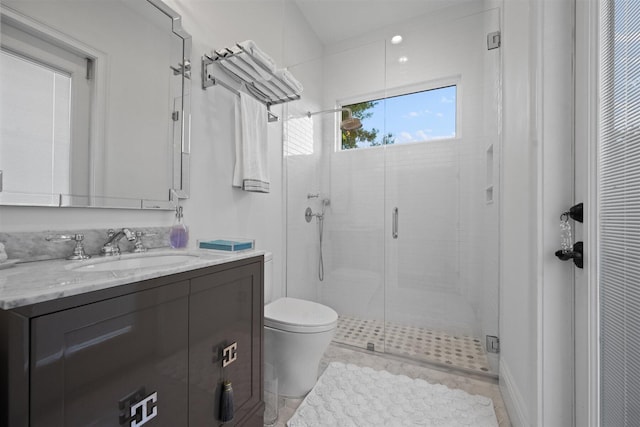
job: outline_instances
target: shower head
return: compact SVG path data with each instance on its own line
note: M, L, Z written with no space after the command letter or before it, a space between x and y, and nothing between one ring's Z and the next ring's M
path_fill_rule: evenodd
M360 119L352 117L349 113L349 115L346 119L342 120L340 126L341 130L346 131L351 131L356 130L362 128L362 124L360 120Z
M340 129L344 131L352 131L360 129L362 126L360 119L353 117L351 109L347 108L337 108L339 109L326 110L315 112L308 112L307 117L314 115L326 113L333 113L337 112L346 111L348 116L340 122Z

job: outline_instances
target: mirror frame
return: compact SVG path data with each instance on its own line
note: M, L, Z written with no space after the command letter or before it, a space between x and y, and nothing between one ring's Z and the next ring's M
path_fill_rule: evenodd
M57 194L41 195L34 197L24 194L18 194L4 193L10 196L6 202L0 202L0 206L66 207L79 208L103 208L126 209L155 210L175 210L179 200L189 198L190 192L190 142L191 108L191 67L192 39L190 34L185 31L182 25L182 17L175 11L160 0L145 0L151 5L171 19L171 29L173 33L182 39L182 62L178 64L170 64L174 71L174 75L182 75L182 108L174 113L179 116L174 118L175 126L179 126L179 131L173 133L173 163L171 173L172 188L167 188L167 200L154 200L142 198L128 199L116 197L97 197L89 195ZM4 5L0 5L1 13L10 19L30 23L29 27L36 23L35 29L42 25ZM88 203L99 199L104 202L94 205ZM2 192L2 174L0 170L0 192ZM64 40L67 36L52 30ZM98 96L102 91L98 87ZM46 34L51 32L48 28Z
M185 31L182 25L182 19L180 15L160 0L146 0L172 19L172 32L183 39L183 54L182 63L177 65L182 75L182 111L178 111L181 129L178 140L174 133L174 146L180 147L180 152L174 149L173 170L173 187L169 192L168 200L171 206L146 206L142 206L141 209L175 209L179 199L189 198L190 190L190 151L191 99L190 95L191 85L191 65L192 39L190 34Z

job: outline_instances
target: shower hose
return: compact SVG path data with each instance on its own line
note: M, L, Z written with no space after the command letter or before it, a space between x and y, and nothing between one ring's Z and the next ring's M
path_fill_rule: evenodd
M324 276L323 253L323 216L317 217L318 221L319 237L319 255L318 276L320 281L324 281Z

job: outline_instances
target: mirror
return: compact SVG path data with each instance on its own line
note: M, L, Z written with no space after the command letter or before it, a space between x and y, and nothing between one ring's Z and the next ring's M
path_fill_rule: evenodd
M182 29L180 16L159 0L136 1L124 0L3 0L0 51L0 204L5 205L155 209L173 209L175 198L187 198L189 191L190 65L191 37Z

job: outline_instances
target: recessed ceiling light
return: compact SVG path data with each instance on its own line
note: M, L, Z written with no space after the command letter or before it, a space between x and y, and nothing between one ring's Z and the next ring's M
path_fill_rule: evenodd
M402 56L398 58L398 62L402 64L402 63L406 63L408 60L409 59L405 56Z
M391 38L391 43L395 45L400 44L403 40L402 36L400 35L396 35Z

